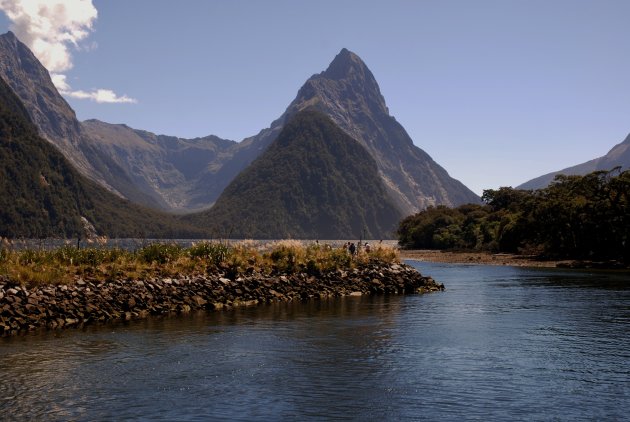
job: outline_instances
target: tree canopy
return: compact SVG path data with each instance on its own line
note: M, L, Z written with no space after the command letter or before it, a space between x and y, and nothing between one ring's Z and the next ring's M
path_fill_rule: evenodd
M630 212L629 207L630 185L630 171L622 172L617 168L610 171L598 171L582 176L556 176L554 182L544 189L534 190L520 190L509 187L503 187L496 190L485 190L482 197L486 205L464 205L457 208L433 207L406 218L399 224L398 233L400 243L403 247L425 249L459 249L532 254L548 258L592 259L615 260L630 262Z

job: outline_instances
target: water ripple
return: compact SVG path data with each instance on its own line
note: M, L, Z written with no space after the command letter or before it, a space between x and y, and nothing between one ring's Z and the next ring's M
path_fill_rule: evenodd
M541 420L558 419L623 420L630 412L630 292L626 275L441 264L420 264L421 271L447 284L446 293L407 297L351 298L302 304L285 304L173 318L158 318L130 323L0 340L0 419L17 420L399 420Z

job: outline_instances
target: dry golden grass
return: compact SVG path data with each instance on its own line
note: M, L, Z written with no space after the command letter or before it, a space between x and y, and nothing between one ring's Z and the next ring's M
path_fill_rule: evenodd
M230 245L214 242L200 242L187 249L175 244L151 244L133 251L116 248L111 249L99 247L80 249L67 246L52 250L27 250L15 251L0 246L0 275L22 285L53 284L68 284L80 279L99 281L108 281L126 279L144 279L156 277L176 277L202 275L220 271L230 277L235 278L242 274L259 273L271 274L305 272L316 275L326 271L351 268L368 263L389 263L401 261L397 249L383 245L375 245L368 254L364 249L353 257L343 249L312 243L307 244L293 240L284 240L259 245L253 241L245 241Z

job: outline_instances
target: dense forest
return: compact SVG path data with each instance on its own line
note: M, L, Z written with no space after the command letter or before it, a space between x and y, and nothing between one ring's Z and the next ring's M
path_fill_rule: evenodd
M508 187L484 191L482 198L486 205L464 205L457 208L433 207L404 219L398 229L399 242L404 248L435 249L483 250L494 252L519 253L554 259L618 260L630 264L630 171L621 172L619 168L609 171L598 171L582 176L556 176L554 182L544 189L534 190L520 190Z

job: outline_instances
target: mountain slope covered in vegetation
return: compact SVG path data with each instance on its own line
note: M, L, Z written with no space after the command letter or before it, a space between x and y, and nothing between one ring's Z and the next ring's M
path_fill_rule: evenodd
M335 125L326 115L313 110L305 110L295 115L265 152L232 181L210 211L190 217L193 222L209 226L218 237L281 238L315 238L330 239L370 237L374 238L391 236L401 214L388 197L379 174L375 161L360 144Z
M25 107L4 80L0 77L0 236L37 238L46 237L86 237L85 226L80 217L84 217L94 226L98 234L114 237L190 237L203 236L205 232L193 228L179 221L176 217L147 209L122 199L80 175L57 148L40 137Z

